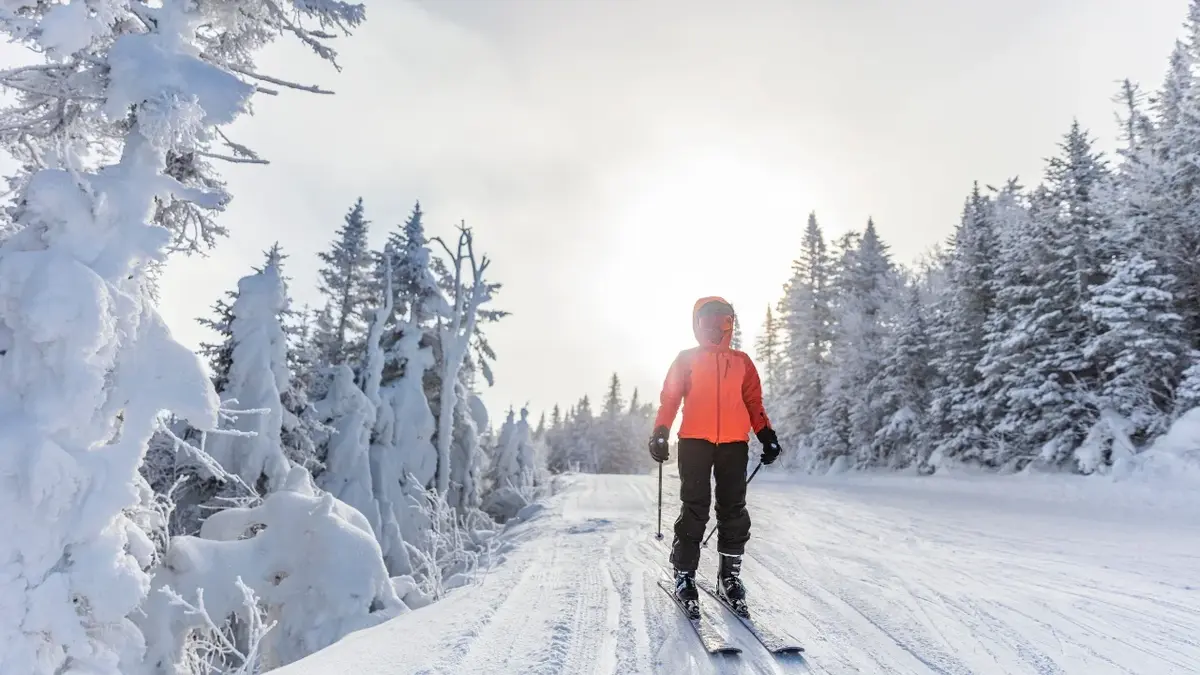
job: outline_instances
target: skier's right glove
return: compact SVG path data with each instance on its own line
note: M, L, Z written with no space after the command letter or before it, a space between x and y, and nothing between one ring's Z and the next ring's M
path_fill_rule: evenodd
M659 426L654 431L649 442L649 453L654 460L660 463L666 461L669 457L669 445L668 438L669 430L667 427Z
M763 451L761 457L761 461L764 465L768 465L774 462L779 456L781 449L775 432L770 427L766 427L759 431L756 435L763 447Z

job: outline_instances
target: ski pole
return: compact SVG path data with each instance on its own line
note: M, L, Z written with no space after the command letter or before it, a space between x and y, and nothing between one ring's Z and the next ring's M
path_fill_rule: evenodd
M746 481L747 487L762 466L761 460ZM702 547L706 547L708 541L717 528L717 525L714 525L705 538L702 543Z
M659 461L658 484L658 527L656 535L656 540L663 540L662 525L662 497L663 475L663 463Z

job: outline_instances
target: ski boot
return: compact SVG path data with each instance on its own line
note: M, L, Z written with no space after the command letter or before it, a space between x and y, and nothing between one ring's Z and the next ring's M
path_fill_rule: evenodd
M744 618L749 618L748 606L746 602L746 591L739 577L741 564L741 555L735 555L719 554L720 560L716 588L719 598L732 609L735 613Z
M695 582L695 572L676 569L674 573L675 585L675 598L692 620L697 620L701 617L699 603L698 592Z

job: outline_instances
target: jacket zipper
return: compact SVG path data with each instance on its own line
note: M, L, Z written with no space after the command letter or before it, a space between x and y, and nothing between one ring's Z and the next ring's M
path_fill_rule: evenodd
M718 445L721 443L720 429L721 415L721 403L722 379L720 353L716 352L714 356L716 360L717 388L716 393L717 413L716 418L717 422L716 429L716 437L715 444Z

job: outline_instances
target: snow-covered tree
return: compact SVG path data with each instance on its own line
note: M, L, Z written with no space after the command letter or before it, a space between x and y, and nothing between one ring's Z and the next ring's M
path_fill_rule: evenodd
M284 453L281 436L284 423L282 394L290 388L290 373L287 367L287 340L279 317L287 302L287 292L276 261L271 261L258 273L242 278L238 284L237 296L231 306L231 361L226 385L219 394L229 408L257 412L238 415L233 426L239 433L217 435L207 443L205 450L221 467L261 493L277 489L290 472L290 462Z
M463 424L458 427L468 436L478 433L472 425L468 430L464 424L471 421L468 409L458 410L460 401L465 403L466 393L460 381L460 374L468 356L467 352L476 334L476 324L485 305L490 301L496 286L486 280L485 274L490 262L486 256L476 258L473 233L469 228L461 225L456 248L452 250L441 240L437 240L448 254L453 282L453 299L448 316L439 317L437 332L438 380L440 384L437 419L436 445L438 453L436 487L439 494L449 497L454 474L454 496L448 501L455 506L462 506L476 500L470 496L479 494L476 482L480 468L476 438L472 448L471 439L460 434L461 449L465 455L456 465L451 463L451 447L454 443L456 411Z
M323 387L325 395L315 403L318 419L329 428L330 432L323 440L319 449L324 469L316 477L317 485L362 514L377 538L383 540L379 508L375 500L369 452L371 431L375 423L376 412L369 398L355 385L353 371L343 364L329 367Z
M768 305L761 332L757 337L755 345L755 358L760 371L764 394L764 398L769 406L775 403L785 379L786 373L782 340L780 334L781 328L773 313L772 308Z
M884 421L869 399L869 384L879 370L888 304L892 300L896 285L895 270L887 246L879 238L873 220L869 220L861 237L850 233L839 241L840 254L831 286L833 290L832 314L835 330L830 358L828 386L816 410L817 425L810 442L822 463L837 460L841 455L860 462L867 462L875 434L883 427Z
M385 263L391 266L394 310L397 315L407 315L415 325L426 326L448 310L447 302L439 286L435 269L440 262L433 258L425 233L423 219L424 214L418 201L400 230L389 234L384 253L380 255L378 276L382 274Z
M424 390L423 375L435 365L431 348L421 344L421 333L413 323L407 323L399 332L401 339L392 349L406 366L400 378L378 389L369 384L368 393L374 398L378 412L371 445L371 458L376 494L384 521L384 534L380 537L392 574L413 574L408 547L427 547L428 524L422 509L434 480L437 466L437 451L433 443L435 419ZM372 378L378 376L375 369L381 367L384 356L378 349L373 330L369 366ZM377 316L382 319L388 311L386 305Z
M550 425L546 433L546 467L553 473L576 471L595 473L641 473L649 470L653 464L644 447L652 431L655 405L641 402L636 388L627 405L623 399L620 377L615 373L610 377L599 415L593 414L590 396L584 395L564 418L557 404L552 411Z
M538 423L534 430L533 435L534 440L538 440L539 441L544 438L546 431L546 426L547 422L545 413L544 412L539 415ZM636 389L634 395L634 400L636 404Z
M923 461L922 445L929 441L924 427L933 376L930 342L924 315L926 305L918 285L912 282L905 291L903 301L893 304L889 310L895 315L889 318L891 328L882 341L880 369L868 388L875 418L884 421L872 440L871 464L879 466L908 466Z
M539 466L534 438L528 420L529 409L521 408L519 420L514 419L514 411L510 409L506 420L501 430L494 455L490 476L493 491L510 488L525 493L537 483L544 468Z
M776 423L783 442L790 447L796 446L801 438L812 431L816 412L823 395L833 338L831 308L832 261L827 250L825 240L815 214L809 214L800 255L792 265L792 275L786 286L779 310L779 318L784 339L783 353L788 375L779 399L780 409Z
M986 323L996 306L996 267L999 251L993 216L993 205L976 183L964 206L962 218L952 238L945 263L947 282L939 310L938 321L931 335L938 349L930 355L940 375L936 389L932 393L933 417L930 421L943 440L942 452L970 454L981 450L985 434L986 420L974 392L981 377L977 369L985 348Z
M218 130L246 111L257 86L246 80L274 80L255 73L253 53L277 34L291 34L303 40L324 59L334 59L326 43L332 31L356 25L364 18L361 4L283 0L268 3L112 2L10 3L0 13L0 31L45 57L45 63L0 71L0 85L17 98L0 116L0 141L23 165L10 218L16 229L0 246L0 352L0 413L9 421L0 432L5 475L15 482L0 501L7 516L0 531L9 582L0 591L0 604L12 619L0 623L3 671L18 673L128 673L140 668L145 643L141 631L129 619L146 595L150 545L124 512L135 504L138 467L164 408L206 430L216 426L218 399L198 357L174 340L154 307L150 269L189 241L210 242L215 233L206 215L223 208L230 198L205 162L220 158L215 146L226 139ZM314 33L303 26L313 19L323 27ZM244 159L249 151L227 142Z
M318 316L315 338L324 360L332 364L346 363L355 368L362 360L362 345L365 340L370 309L376 304L372 294L372 258L368 241L369 222L365 219L363 201L360 197L345 217L330 250L318 253L323 265L319 271L319 290L326 300L325 310Z
M1045 187L1033 216L1036 225L1030 273L1037 292L1033 304L1015 308L1029 337L1028 364L1019 383L1010 391L1009 398L1019 409L1029 410L1017 432L1022 446L1040 448L1042 460L1057 465L1066 459L1082 439L1095 416L1094 408L1086 402L1089 394L1097 389L1100 367L1085 351L1097 328L1083 309L1094 285L1104 282L1103 253L1095 249L1096 234L1110 225L1100 207L1099 191L1107 179L1107 167L1080 126L1075 122L1061 144L1062 155L1049 159Z

